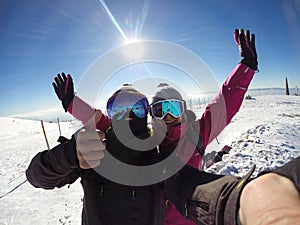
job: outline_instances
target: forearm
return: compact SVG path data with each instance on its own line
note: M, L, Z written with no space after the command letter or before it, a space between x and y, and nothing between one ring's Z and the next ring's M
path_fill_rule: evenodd
M109 117L103 114L101 110L97 110L85 102L80 98L78 96L74 96L73 100L71 103L68 108L68 112L85 125L88 123L98 129L105 132L106 130L110 125L110 121ZM92 118L94 121L91 122Z
M201 136L204 146L205 147L217 137L222 131L230 122L234 116L239 110L242 104L245 94L252 79L254 75L254 71L245 65L240 63L234 69L225 81L222 86L219 92L212 102L208 104L200 120L201 132Z
M32 160L26 172L27 179L33 186L47 189L51 189L55 187L61 187L67 184L74 182L79 176L79 170L78 161L76 153L76 143L73 137L71 140L63 144L57 146L50 150L48 150L38 153Z
M72 115L77 119L79 120L84 124L85 124L93 117L95 113L95 109L85 102L80 98L78 96L74 96L74 97L71 103L68 108L68 112Z
M177 175L169 179L166 183L166 195L176 206L181 213L198 224L233 225L237 224L240 194L245 186L248 182L255 168L254 166L243 178L232 176L226 176L207 173L203 171L199 171L193 168L185 166Z
M237 65L229 76L224 83L221 90L220 91L219 95L223 97L225 102L226 110L226 125L230 122L233 117L239 110L242 104L245 94L247 91L251 81L252 81L254 74L254 70L241 63Z
M179 212L183 215L197 223L198 221L197 217L197 213L195 209L195 205L192 204L197 201L194 196L196 191L197 186L205 185L220 179L224 175L218 175L207 173L203 171L200 171L192 167L188 166L184 166L179 172L172 177L167 180L165 186L165 196L175 204ZM206 193L200 196L203 198L200 200L204 207L208 206L212 210L214 210L210 206L210 200L204 200L206 197ZM216 195L217 193L211 193Z

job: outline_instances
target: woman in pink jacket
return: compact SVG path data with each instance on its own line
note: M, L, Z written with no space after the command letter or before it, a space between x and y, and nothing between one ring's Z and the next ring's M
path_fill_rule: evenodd
M202 169L202 155L208 144L218 136L221 132L230 122L233 117L238 111L242 103L244 96L253 77L254 73L257 69L257 56L255 46L255 38L253 34L250 39L250 31L245 35L243 30L239 31L235 29L234 37L243 58L240 64L237 65L223 84L221 89L213 101L207 105L204 112L199 120L195 120L195 116L186 110L186 104L181 95L177 90L165 83L159 84L158 89L153 99L151 106L151 116L154 118L152 122L155 136L165 135L164 139L160 146L162 148L174 150L178 152L179 157L184 159L192 167ZM166 214L165 225L180 225L195 224L191 221L187 221L177 210L174 204L165 199L165 210ZM186 134L192 126L195 128L202 144L201 149L195 149L195 144L191 140L190 134ZM194 152L190 155L190 149L194 149Z
M249 85L253 77L258 65L255 44L255 38L254 34L250 35L250 31L247 30L246 35L243 30L240 31L236 29L234 33L234 38L238 46L242 60L233 70L223 84L219 92L212 102L206 106L205 110L200 119L195 120L196 116L188 110L186 110L186 105L181 95L178 91L167 84L160 84L154 97L151 106L151 114L153 118L152 122L154 134L158 139L164 139L159 145L161 149L169 149L177 151L177 155L188 163L189 165L200 169L202 166L202 149L204 151L208 144L212 142L230 122L233 117L239 110ZM85 124L92 118L97 117L94 121L99 121L96 125L97 129L104 131L110 126L110 118L106 115L90 106L74 94L72 76L63 74L57 76L53 85L56 93L62 102L64 109L70 113ZM166 220L165 225L190 225L195 223L191 221L187 221L177 210L174 204L165 199ZM203 148L198 150L188 134L191 126L196 130L201 143ZM110 99L106 105L110 106ZM76 108L72 107L76 104ZM190 153L193 148L192 155Z

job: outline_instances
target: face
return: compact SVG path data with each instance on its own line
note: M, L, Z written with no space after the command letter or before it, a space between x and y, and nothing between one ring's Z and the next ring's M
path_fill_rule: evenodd
M145 118L147 115L149 110L149 106L147 98L135 95L121 95L121 94L115 98L110 99L107 103L107 111L108 115L110 118L114 118L116 120L131 120L131 118Z
M184 111L185 111L185 102L181 100L172 99L168 99L166 100L162 100L155 103L151 105L151 115L158 120L154 120L164 122L167 128L168 131L170 127L180 124L182 120L182 116Z
M174 117L168 113L167 114L166 116L165 116L163 120L167 127L167 130L171 129L169 128L176 125L177 125L181 123L181 116L177 118Z

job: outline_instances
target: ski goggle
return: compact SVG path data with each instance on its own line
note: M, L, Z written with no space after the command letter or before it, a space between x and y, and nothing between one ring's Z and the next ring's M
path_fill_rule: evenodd
M177 118L181 116L185 111L186 109L186 105L185 101L181 100L174 99L170 99L168 100L162 100L151 104L151 115L156 118L159 119L163 119L168 113L175 118Z
M149 104L147 99L143 96L137 96L125 95L127 96L122 96L110 99L107 103L107 111L109 118L113 118L115 115L117 120L121 120L126 114L127 113L129 114L131 110L138 118L145 118L149 110Z

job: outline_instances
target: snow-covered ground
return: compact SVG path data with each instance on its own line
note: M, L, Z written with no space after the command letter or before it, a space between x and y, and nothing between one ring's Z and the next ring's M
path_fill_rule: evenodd
M59 189L47 190L35 188L27 182L21 183L26 180L24 173L32 158L37 152L48 149L43 134L40 121L35 121L11 118L0 118L0 225L15 224L45 225L76 224L81 224L82 190L79 180L73 184ZM226 144L232 147L230 153L223 156L223 161L213 165L208 170L217 173L240 175L245 174L253 164L257 164L257 172L267 168L279 166L300 155L300 96L268 95L270 96L259 96L251 100L245 100L241 109L221 135L220 147ZM54 147L59 133L57 123L44 123L50 147ZM69 138L80 126L78 122L60 122L62 134ZM15 189L19 184L23 184Z

